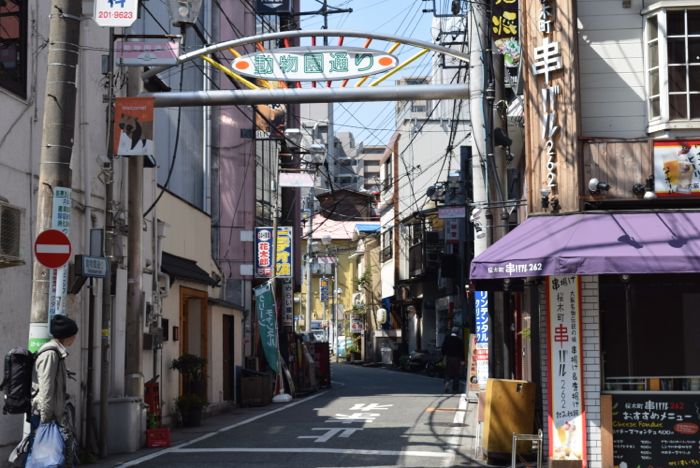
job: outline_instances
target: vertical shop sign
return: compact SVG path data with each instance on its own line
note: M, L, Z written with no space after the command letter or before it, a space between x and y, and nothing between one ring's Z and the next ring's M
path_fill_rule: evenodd
M283 308L282 325L285 326L293 326L294 322L293 311L293 286L291 278L287 278L283 280L284 310Z
M557 122L557 97L560 93L560 85L551 85L550 74L563 68L559 42L549 40L552 32L552 6L549 0L540 0L541 6L539 21L539 29L544 36L541 45L535 47L532 68L532 73L536 79L538 75L544 75L544 87L540 88L542 136L545 142L546 160L547 185L553 192L557 184L557 158L556 141L560 128Z
M292 278L293 244L293 235L291 227L277 227L275 251L276 261L276 267L275 276L281 278Z
M324 277L325 278L320 278L319 283L319 289L320 301L325 303L329 301L329 280Z
M518 39L518 0L497 0L492 8L491 29L494 47L496 52L504 55L504 62L507 67L517 67L520 60L520 45Z
M272 227L255 227L255 267L255 276L259 278L272 278Z
M586 466L586 422L584 406L584 390L582 370L581 291L581 280L579 276L563 276L547 277L547 306L548 318L547 322L549 386L548 390L549 410L548 416L549 440L549 456L551 460L582 460L582 466Z
M49 275L49 281L48 318L49 322L55 314L65 314L65 299L67 296L68 280L68 264L66 264L57 269L51 269ZM69 234L71 213L71 189L64 187L54 187L52 214L52 228L60 231L67 235Z
M259 326L260 337L265 357L270 367L273 371L277 372L278 368L277 329L274 297L270 283L268 282L254 289L255 294L257 318Z
M474 358L476 362L476 372L477 382L481 390L485 389L489 375L488 369L489 349L489 325L488 302L488 291L475 291L475 318L476 330L474 351Z

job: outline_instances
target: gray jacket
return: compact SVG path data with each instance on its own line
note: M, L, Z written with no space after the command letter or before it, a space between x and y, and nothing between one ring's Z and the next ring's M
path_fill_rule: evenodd
M39 351L53 347L57 351L47 351L39 354L35 363L35 384L37 392L32 401L33 412L40 415L42 424L54 420L60 423L63 416L67 397L66 390L67 370L65 364L65 359L68 354L65 347L55 339L51 339L41 347Z

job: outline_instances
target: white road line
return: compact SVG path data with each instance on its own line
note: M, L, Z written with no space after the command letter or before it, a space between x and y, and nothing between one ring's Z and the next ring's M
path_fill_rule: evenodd
M441 458L448 457L449 454L435 451L401 450L397 451L387 450L349 449L319 448L299 448L293 447L291 448L203 448L199 449L191 448L177 449L176 453L286 453L316 453L339 454L362 455L385 456L409 456L435 458Z
M325 394L325 391L310 396L295 402L289 403L272 410L252 417L237 423L218 429L218 430L175 446L126 462L116 466L123 467L127 467L136 465L153 459L165 454L181 450L182 448L207 439L216 435L255 421L270 415L287 409Z
M458 411L456 411L453 420L454 425L449 432L450 436L448 440L448 448L445 453L446 457L443 461L443 466L453 466L455 459L457 450L461 443L461 435L464 430L464 423L466 416L467 405L468 401L465 394L461 394L459 397Z

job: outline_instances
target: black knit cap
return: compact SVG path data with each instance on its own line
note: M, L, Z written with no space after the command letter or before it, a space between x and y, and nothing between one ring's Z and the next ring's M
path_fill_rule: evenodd
M78 332L78 327L76 322L64 315L54 315L50 323L50 333L54 338L58 339L62 339L70 337L76 335Z

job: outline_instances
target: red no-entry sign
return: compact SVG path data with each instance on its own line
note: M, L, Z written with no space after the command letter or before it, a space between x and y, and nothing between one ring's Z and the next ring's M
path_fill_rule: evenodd
M48 268L60 268L69 260L71 252L71 243L67 236L61 231L53 229L49 229L40 233L37 237L34 244L34 252L37 260L44 266Z

